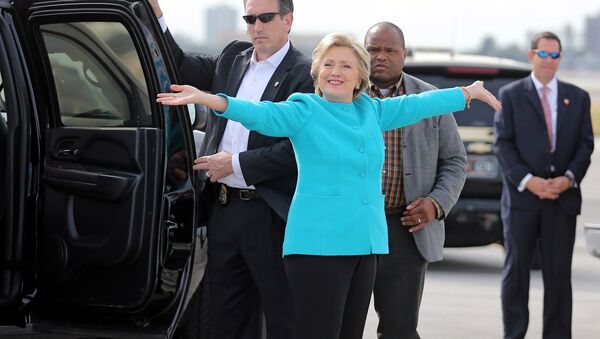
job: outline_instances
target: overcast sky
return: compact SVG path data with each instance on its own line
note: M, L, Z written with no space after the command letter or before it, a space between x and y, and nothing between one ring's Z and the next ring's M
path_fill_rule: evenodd
M368 27L379 21L391 21L397 24L404 30L408 46L454 48L459 51L479 46L483 37L493 35L502 46L513 42L525 47L527 31L551 30L561 34L565 25L570 24L575 31L578 42L582 39L585 18L589 16L598 16L600 12L600 0L456 0L452 1L438 0L295 0L295 16L292 33L309 33L324 34L335 31L347 32L361 38ZM186 34L192 36L202 42L204 38L204 9L220 4L228 4L240 10L239 29L245 28L241 16L243 12L243 0L159 0L171 30L178 34Z

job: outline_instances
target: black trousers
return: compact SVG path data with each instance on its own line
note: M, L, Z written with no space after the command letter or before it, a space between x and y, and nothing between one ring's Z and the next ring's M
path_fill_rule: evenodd
M425 275L428 263L421 255L416 246L413 235L408 232L408 228L400 223L403 210L397 213L386 216L388 228L390 254L378 256L377 272L374 290L374 305L379 318L377 330L377 338L384 339L420 339L417 329L421 301L424 287Z
M282 247L285 223L266 203L261 197L250 201L233 200L224 206L216 201L211 214L208 226L208 263L207 270L210 277L210 312L213 325L213 339L257 339L262 337L261 308L265 316L268 339L293 339L294 310L292 304L291 293L284 270L282 256Z
M529 297L530 267L536 244L539 240L542 274L544 286L543 331L543 339L571 339L572 301L571 270L572 257L575 238L576 216L566 214L556 201L547 201L541 210L508 209L503 207L502 212L504 227L504 240L506 255L503 273L501 293L504 327L504 338L511 339L524 338L527 330L529 319L528 301Z
M291 255L284 258L285 267L292 290L293 298L297 316L295 334L295 339L362 339L375 277L376 261L376 255L352 256L325 256Z

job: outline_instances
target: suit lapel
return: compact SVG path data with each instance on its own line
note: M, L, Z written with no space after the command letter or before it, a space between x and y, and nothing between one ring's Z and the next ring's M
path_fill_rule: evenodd
M568 111L569 105L572 100L566 86L562 82L558 81L557 106L557 113L556 130L557 148L560 140L560 134L563 127L568 121Z
M413 77L405 73L404 73L403 77L404 93L407 94L411 94L420 93L420 91L415 81L413 81Z
M290 48L270 79L261 97L261 101L275 101L280 90L289 73L290 69L293 67L295 60L295 50L290 42ZM249 135L248 146L250 148L252 144L253 146L259 133L251 131Z
M231 71L229 74L231 80L227 81L227 85L224 94L231 96L236 96L244 76L249 66L254 49L250 48L237 55L232 65ZM221 142L227 123L227 119L219 116L217 122L217 126L216 126L218 138L215 138L215 141ZM215 153L219 145L213 145Z
M538 117L541 124L546 129L545 119L540 99L532 79L528 76L525 80L524 88L526 100L531 104L536 116Z

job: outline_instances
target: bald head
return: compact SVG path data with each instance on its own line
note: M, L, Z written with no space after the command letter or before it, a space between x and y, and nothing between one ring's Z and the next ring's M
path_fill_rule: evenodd
M364 43L365 47L371 56L371 82L380 88L388 88L397 83L401 76L406 54L404 35L401 29L393 23L387 22L382 22L374 25L366 32Z
M365 45L367 44L367 40L371 36L381 34L384 32L391 34L395 33L397 39L401 42L402 48L405 48L405 43L403 31L396 25L390 22L380 22L368 28L365 38Z

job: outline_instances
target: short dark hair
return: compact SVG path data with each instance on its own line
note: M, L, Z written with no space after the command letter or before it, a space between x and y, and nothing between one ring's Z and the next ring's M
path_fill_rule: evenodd
M531 50L533 50L537 49L539 41L542 39L556 40L558 42L559 46L559 51L562 51L562 47L560 39L557 35L553 33L548 31L546 31L535 34L531 41Z
M279 6L279 12L287 14L288 13L293 13L294 9L293 0L278 0ZM243 1L244 5L244 10L247 2L247 0L245 0Z
M397 32L402 41L403 45L403 49L405 46L405 40L404 35L402 29L393 23L383 21L385 22L380 22L375 24L368 29L366 34L365 37L365 43L367 37L371 31L372 30L377 27L382 26L390 28Z

